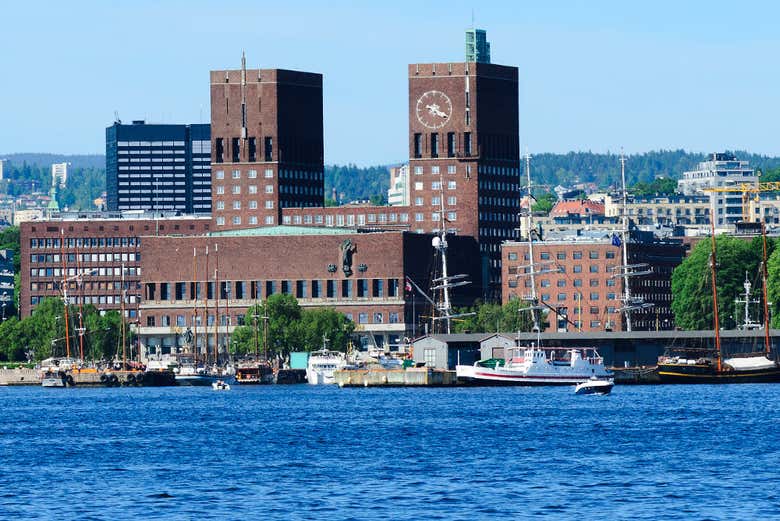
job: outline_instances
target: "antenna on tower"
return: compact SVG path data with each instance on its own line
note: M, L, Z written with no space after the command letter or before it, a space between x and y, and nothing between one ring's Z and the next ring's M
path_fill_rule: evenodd
M241 130L241 139L244 140L247 138L247 128L246 105L246 64L245 51L242 49L241 68L241 115L242 119Z
M119 115L117 110L114 110L114 113L115 123L119 124L123 123L121 121L121 119L119 119Z

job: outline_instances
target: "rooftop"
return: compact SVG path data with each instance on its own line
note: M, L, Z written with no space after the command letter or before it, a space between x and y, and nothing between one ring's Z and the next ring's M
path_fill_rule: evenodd
M233 237L256 236L296 236L319 235L346 235L359 233L357 229L351 228L310 227L302 226L293 226L283 225L281 226L259 227L255 228L241 229L218 231L209 233L209 236L218 237Z

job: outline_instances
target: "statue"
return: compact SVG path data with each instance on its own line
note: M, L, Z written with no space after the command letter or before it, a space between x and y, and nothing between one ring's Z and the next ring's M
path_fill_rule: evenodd
M353 244L351 239L345 239L341 244L340 248L341 252L342 262L342 269L344 273L347 278L353 274L352 267L352 259L353 255L356 251L356 246Z

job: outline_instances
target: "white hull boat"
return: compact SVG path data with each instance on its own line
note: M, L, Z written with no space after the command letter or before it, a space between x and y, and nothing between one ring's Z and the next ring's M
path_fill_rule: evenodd
M211 385L212 389L216 391L228 391L231 389L229 384L221 380L220 380L213 382Z
M575 394L581 395L592 394L606 395L610 393L614 385L614 380L596 379L591 379L587 381L579 384L575 388Z
M335 384L335 380L334 371L342 369L346 366L346 359L344 353L326 350L312 352L309 358L306 373L308 383L314 385L330 385Z
M520 348L510 349L510 357L504 361L496 361L492 366L479 361L472 365L456 365L456 378L478 385L523 385L528 386L571 385L583 383L594 377L600 379L609 379L614 375L603 365L603 360L593 348L540 348L532 347L524 350L521 357L514 355Z

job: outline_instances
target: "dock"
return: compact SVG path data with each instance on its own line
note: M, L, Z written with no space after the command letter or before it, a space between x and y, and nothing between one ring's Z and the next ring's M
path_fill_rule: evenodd
M454 371L425 368L390 369L378 368L336 370L334 373L335 380L339 387L442 387L459 385Z

